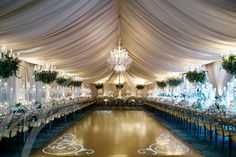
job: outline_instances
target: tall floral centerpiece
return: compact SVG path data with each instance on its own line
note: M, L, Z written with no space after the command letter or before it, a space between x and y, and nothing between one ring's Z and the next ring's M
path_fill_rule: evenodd
M11 50L11 52L5 51L6 52L1 52L0 61L0 77L6 79L12 76L14 76L18 77L17 74L17 73L19 69L20 59L19 61L18 57L13 54Z
M177 78L171 77L173 78L169 78L167 81L167 83L172 89L172 97L174 95L173 90L174 88L180 85L183 81L181 78Z
M18 77L18 73L20 65L20 60L18 59L18 55L13 54L13 50L8 50L4 47L1 47L0 50L0 88L1 86L0 93L0 104L1 102L5 105L12 105L15 103L13 97L14 93L14 89L13 86L9 86L8 78L12 77L10 76L14 76ZM14 84L14 79L10 79L12 80L12 83L10 84Z
M124 83L119 82L119 83L115 85L118 91L118 97L121 98L121 90L124 86Z
M145 85L140 84L135 86L137 87L136 88L139 90L140 90L144 89Z
M235 78L236 74L236 56L235 54L231 54L227 56L223 56L222 59L222 66L225 71L226 69L226 72L234 76Z
M157 86L162 90L162 91L164 95L164 89L167 85L166 81L156 81Z
M200 85L204 83L205 83L206 79L206 72L203 70L198 70L196 69L192 71L188 71L186 74L186 79L191 83L193 83L195 90L194 88L195 94L194 92L194 97L197 97L199 99L203 99L202 96L203 94L201 92L201 88L200 88L201 86Z
M204 83L206 79L206 75L205 71L201 70L202 71L197 71L196 69L193 71L189 71L186 73L186 77L188 81L195 84L198 83Z
M232 54L226 55L222 57L222 67L227 73L231 74L234 78L235 81L236 77L236 54L233 54L236 52L232 52ZM236 104L236 83L234 83L233 92L233 98L234 96L233 104ZM235 107L236 109L236 106Z
M96 82L95 87L98 91L98 94L102 94L102 90L104 86L104 84L102 83L97 83Z
M56 80L57 85L64 87L67 87L71 84L69 83L73 80L70 78L66 78L62 76L61 77L57 77Z
M39 81L44 83L45 84L50 84L56 80L58 72L57 72L53 70L43 70L41 71L35 71L34 73L34 77L35 81Z
M50 84L54 82L57 78L58 73L55 68L55 67L51 65L47 65L43 66L37 65L39 66L35 66L35 70L33 76L34 74L34 78L36 82L41 82L45 84L46 84L45 92L45 96L44 98L47 102L50 98L51 100L51 89Z
M143 90L145 86L144 84L138 84L137 83L136 88L138 90L138 94L140 97L141 91L142 90Z

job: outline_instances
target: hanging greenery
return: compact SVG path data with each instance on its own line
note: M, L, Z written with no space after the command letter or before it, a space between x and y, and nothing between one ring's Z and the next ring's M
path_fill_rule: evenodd
M167 83L164 81L156 81L158 87L162 89L166 87Z
M206 75L205 71L196 72L198 71L196 70L192 71L188 71L186 74L186 77L189 82L194 83L194 82L199 83L204 83L206 79Z
M57 78L56 79L56 83L61 86L69 86L69 85L71 81L70 77L69 79L63 77L59 77Z
M182 82L182 79L178 78L169 78L167 81L168 84L173 87L179 86Z
M102 89L104 86L104 84L102 83L97 83L96 85L95 83L95 88L98 89Z
M11 56L7 53L5 54L1 53L0 64L0 77L4 78L8 78L12 76L14 76L18 77L17 74L17 73L19 69L20 60L16 57Z
M70 86L76 87L80 87L82 83L82 81L76 81L74 80L70 82L69 85Z
M124 84L122 83L118 83L120 84L116 84L116 88L118 89L122 89L124 86Z
M226 72L232 75L236 76L236 56L235 54L230 54L227 58L226 56L222 57L222 66L225 71L226 69Z
M34 73L34 77L35 81L40 81L46 84L50 84L54 81L56 80L58 73L59 72L49 70L49 71L44 70L42 71L35 71Z
M136 85L136 87L139 91L140 90L144 89L145 85Z

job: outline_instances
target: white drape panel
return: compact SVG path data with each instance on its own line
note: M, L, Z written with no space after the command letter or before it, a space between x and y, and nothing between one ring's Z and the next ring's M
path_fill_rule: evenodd
M79 1L75 0L62 1L57 0L53 1L37 1L29 2L25 7L27 8L17 8L21 11L16 11L10 12L14 15L8 17L7 14L0 18L1 23L0 32L0 43L17 50L21 54L20 58L35 63L41 61L56 65L58 69L63 69L72 72L78 73L85 78L97 77L101 78L107 75L110 71L107 67L106 62L109 52L116 45L118 33L117 31L118 23L118 2L115 0L112 1L108 0L99 1L95 0L83 0Z
M208 73L210 83L211 83L216 90L216 95L220 96L222 95L224 91L224 87L226 87L228 81L230 81L231 76L223 69L221 65L221 61L218 61L207 65L206 66Z
M123 44L133 59L133 63L127 74L123 75L128 79L127 82L131 82L133 77L140 77L152 81L156 80L156 74L163 74L169 72L183 72L183 67L193 63L208 63L220 59L220 54L223 50L236 47L236 5L234 1L209 0L43 0L39 1L23 0L2 0L0 3L0 44L13 49L20 53L20 58L33 63L47 63L54 64L59 69L63 69L69 72L76 73L90 82L112 75L112 71L108 69L106 61L111 50L116 47L121 34Z

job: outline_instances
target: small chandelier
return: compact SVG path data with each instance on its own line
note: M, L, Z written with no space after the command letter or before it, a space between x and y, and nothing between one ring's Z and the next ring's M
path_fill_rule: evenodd
M119 42L118 49L115 49L111 51L110 56L107 61L108 62L108 66L113 70L116 72L122 72L127 70L131 64L132 63L132 59L129 57L128 52L123 48L122 50L121 46L121 42Z

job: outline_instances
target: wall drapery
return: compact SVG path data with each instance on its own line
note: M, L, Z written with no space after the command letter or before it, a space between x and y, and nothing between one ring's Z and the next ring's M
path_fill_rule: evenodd
M229 82L231 77L221 66L221 61L217 61L207 65L206 66L208 73L210 83L211 83L216 90L216 95L221 96L222 96L222 95L224 91L224 87L226 87L228 80Z

